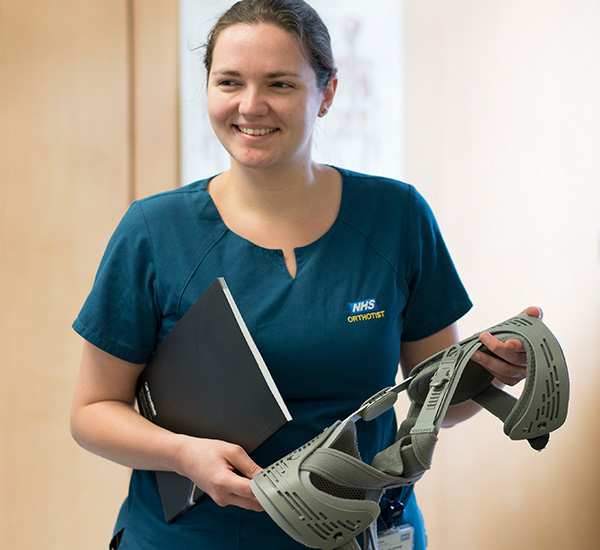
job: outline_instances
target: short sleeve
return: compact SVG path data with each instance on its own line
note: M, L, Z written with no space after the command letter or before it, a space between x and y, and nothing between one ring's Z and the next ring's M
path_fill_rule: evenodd
M408 233L410 254L409 267L409 296L404 313L404 324L403 341L413 341L427 337L449 326L465 314L473 306L458 274L442 236L434 215L424 198L411 186L410 190L409 205Z
M91 291L73 325L74 330L89 342L110 354L126 361L139 364L146 363L155 349L160 315L156 303L156 273L152 243L143 213L138 203L133 203L119 224L108 244L102 259Z

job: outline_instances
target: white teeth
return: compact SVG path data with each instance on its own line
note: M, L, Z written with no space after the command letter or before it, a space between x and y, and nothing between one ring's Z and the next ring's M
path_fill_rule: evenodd
M274 128L268 128L257 129L247 128L240 126L238 126L239 130L244 134L256 136L269 134L276 131L278 129Z

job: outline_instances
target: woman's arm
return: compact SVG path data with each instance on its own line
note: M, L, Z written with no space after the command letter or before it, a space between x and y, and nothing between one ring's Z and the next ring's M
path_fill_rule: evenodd
M253 510L263 510L249 488L249 479L262 470L250 458L241 447L220 441L197 438L170 432L146 420L134 408L136 383L144 365L132 364L117 358L84 341L82 359L71 410L71 431L74 438L83 448L108 459L133 469L174 471L190 479L222 506L231 504Z
M477 351L473 356L473 360L491 372L495 377L493 383L500 387L505 385L513 386L525 378L527 362L526 354L522 344L519 340L512 339L502 342L488 333L481 333L480 340L494 356ZM456 322L448 327L426 338L416 341L402 343L400 362L404 377L408 376L413 367L438 352L458 342L459 338ZM442 425L447 428L470 417L482 409L478 405L471 401L449 408ZM543 314L540 308L530 307L521 312L541 319Z

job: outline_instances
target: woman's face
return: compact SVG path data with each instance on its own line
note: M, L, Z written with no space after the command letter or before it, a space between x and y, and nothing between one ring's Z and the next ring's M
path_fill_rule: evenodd
M212 66L208 79L208 114L215 133L232 158L232 163L255 169L278 167L297 162L308 163L311 158L311 138L314 124L322 107L333 99L335 86L332 82L324 93L318 89L315 72L303 55L297 38L281 28L268 24L237 24L223 30L218 36L213 52Z

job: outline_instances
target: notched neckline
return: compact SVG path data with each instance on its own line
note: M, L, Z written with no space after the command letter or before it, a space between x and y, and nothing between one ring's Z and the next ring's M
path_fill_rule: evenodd
M296 266L296 270L295 275L292 275L285 261L285 254L283 249L279 248L271 248L260 245L231 229L225 222L212 196L208 190L208 184L217 176L207 179L204 184L203 189L207 194L210 206L214 212L216 220L220 223L227 232L248 245L265 253L277 258L283 271L292 280L296 280L305 262L306 254L316 247L329 236L338 224L344 201L345 193L345 177L343 171L337 168L332 167L340 175L342 188L338 211L333 222L324 233L313 241L307 244L293 248Z

